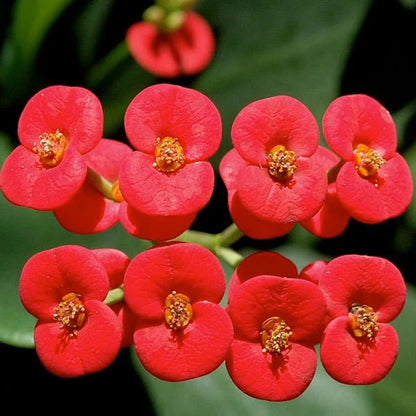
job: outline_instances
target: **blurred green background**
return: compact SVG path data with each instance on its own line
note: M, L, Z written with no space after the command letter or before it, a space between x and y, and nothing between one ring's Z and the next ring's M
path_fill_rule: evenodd
M247 2L242 0L198 0L196 9L212 26L216 35L216 54L210 66L199 75L168 80L161 80L147 73L129 56L124 40L125 31L132 23L141 20L141 13L152 1L80 0L3 0L0 4L0 163L17 144L16 127L21 110L29 98L40 89L55 84L84 86L94 92L103 103L105 122L105 137L127 142L123 128L124 111L132 98L143 88L157 82L170 82L198 89L212 99L220 111L223 121L223 139L221 149L211 160L215 168L227 150L231 149L230 130L233 119L243 107L254 100L280 94L292 95L308 106L320 122L326 107L340 94L365 93L380 101L392 114L397 126L400 152L407 160L416 179L416 88L414 67L411 63L415 55L416 0L326 0L259 0ZM328 240L318 239L297 226L285 237L259 242L245 237L233 246L244 256L256 250L271 249L284 254L297 264L299 270L311 261L352 253L382 256L397 264L408 284L408 298L402 314L392 323L399 333L400 349L396 365L384 380L372 386L347 386L332 380L320 366L310 387L298 399L283 403L264 402L247 397L233 385L223 366L208 376L182 383L163 382L145 373L130 349L123 350L112 366L102 372L77 379L60 379L47 373L39 362L33 349L32 337L34 321L23 309L18 298L18 285L21 268L29 257L39 251L63 244L81 244L90 248L107 247L119 248L132 257L150 244L130 236L119 225L101 234L85 236L71 234L60 228L52 214L13 206L0 196L0 362L6 382L2 395L34 393L55 396L79 398L97 411L109 409L111 398L133 405L144 415L298 415L416 415L416 384L416 275L414 261L416 250L416 203L402 216L374 226L351 221L344 235ZM224 186L217 174L215 192L209 204L197 217L191 229L215 233L220 232L231 223ZM25 408L45 410L47 403L19 400L13 404L13 411ZM233 270L224 264L228 278Z

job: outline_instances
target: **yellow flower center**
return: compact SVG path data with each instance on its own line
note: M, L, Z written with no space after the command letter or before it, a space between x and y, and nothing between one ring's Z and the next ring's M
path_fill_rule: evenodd
M188 325L193 315L193 311L191 303L189 297L181 293L177 293L176 291L172 291L172 293L167 296L165 302L165 320L168 326L172 329L176 331L183 329Z
M348 316L350 320L351 329L354 335L359 338L363 337L367 337L369 339L373 339L376 335L379 328L378 326L376 314L370 306L354 303L351 307Z
M176 171L185 165L186 160L183 148L179 142L178 138L167 137L162 138L164 139L156 138L155 159L153 165L156 169L164 173L171 173Z
M287 150L284 145L275 145L271 150L267 156L267 161L269 174L274 178L280 181L287 181L292 177L294 173L297 168L296 161L296 155L294 151Z
M67 145L67 140L64 134L62 134L58 129L53 133L46 133L46 132L39 136L39 142L35 143L32 150L39 156L40 161L44 167L48 168L56 166L60 163L64 155L64 152Z
M81 300L81 295L71 292L63 296L57 307L54 308L53 319L60 323L60 328L68 331L69 337L73 338L77 336L80 328L83 326L86 317L85 308Z
M262 325L261 332L260 330L261 341L263 348L263 352L267 352L273 355L281 355L282 352L288 348L289 344L289 339L292 334L291 328L288 326L284 320L277 317L272 317L265 320Z
M361 177L366 178L373 175L377 174L378 170L386 161L380 156L378 152L372 149L368 146L364 144L359 144L354 150L354 156L355 168Z

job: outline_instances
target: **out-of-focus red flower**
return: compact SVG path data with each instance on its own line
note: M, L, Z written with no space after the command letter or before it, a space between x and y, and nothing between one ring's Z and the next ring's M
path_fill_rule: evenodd
M184 216L195 214L207 204L213 192L215 175L213 168L208 159L216 153L221 142L222 126L220 115L217 109L210 99L198 91L189 88L168 84L158 84L143 89L129 104L125 116L125 131L130 142L136 150L125 160L120 169L119 183L121 192L125 200L132 208L140 213L151 216Z
M318 159L320 163L324 166L327 172L329 182L325 200L322 206L315 215L301 222L301 225L312 234L322 238L333 238L343 233L348 225L350 220L350 215L339 200L336 190L336 185L335 180L338 167L340 160L338 156L328 149L322 146L319 146L313 157Z
M172 30L164 30L155 23L144 21L138 22L129 27L126 33L126 41L129 51L140 66L156 76L166 78L174 78L183 75L194 75L205 69L213 59L215 48L215 38L213 30L206 20L196 12L188 10L184 12L184 22Z
M18 124L18 135L20 143L6 159L0 173L0 187L5 197L13 204L40 210L51 210L57 208L70 200L81 187L87 174L87 166L81 156L93 149L99 142L102 136L103 126L103 111L99 100L92 92L84 88L57 85L45 88L36 93L27 103L22 112Z
M27 311L37 318L34 334L35 348L40 360L48 371L60 377L76 377L102 370L110 365L118 354L121 343L121 327L114 312L104 302L109 289L109 278L102 262L94 255L92 251L78 245L66 245L43 251L32 256L23 267L20 283L20 298Z
M340 382L348 384L370 384L378 382L386 376L393 366L398 353L398 337L396 331L389 323L397 317L404 306L406 295L406 288L404 280L400 272L394 264L387 260L379 257L359 255L344 255L334 259L329 262L319 280L319 286L326 297L328 314L331 320L325 329L320 350L322 364L330 376Z
M401 215L409 206L413 192L413 185L411 173L406 161L396 150L397 146L397 140L395 124L389 112L376 100L366 95L358 94L339 97L332 102L324 114L322 126L325 138L329 146L344 162L337 175L336 182L336 195L353 218L364 223L377 223Z
M124 200L119 190L119 183L118 179L120 166L123 161L133 150L127 145L121 142L109 139L102 139L95 148L83 156L83 158L89 168L86 181L70 201L58 208L54 210L54 214L61 226L74 233L85 234L97 233L108 229L116 224L119 219L119 215L120 203Z
M182 381L205 375L216 369L224 360L233 336L232 323L227 313L219 304L225 292L225 276L220 262L207 248L191 243L164 243L140 253L132 259L127 269L124 280L125 300L129 308L136 314L140 321L134 334L135 349L142 364L150 373L161 379L171 381Z
M249 255L242 260L235 269L231 276L228 287L228 302L232 300L233 293L243 283L252 278L261 275L271 275L288 278L299 278L296 265L288 258L276 252L270 251L259 251Z
M312 157L318 148L319 132L317 123L313 115L307 107L299 101L289 96L275 96L253 102L244 107L234 120L231 131L232 142L239 155L245 162L238 171L235 185L239 203L254 216L265 222L290 225L304 220L314 215L323 204L327 188L327 176L324 167Z
M304 392L311 382L316 370L317 358L314 346L321 336L322 330L322 322L325 312L325 300L317 285L305 280L266 275L261 275L249 279L234 290L232 298L227 308L233 323L235 335L226 360L226 367L233 382L245 393L255 398L272 401L282 401L294 399Z

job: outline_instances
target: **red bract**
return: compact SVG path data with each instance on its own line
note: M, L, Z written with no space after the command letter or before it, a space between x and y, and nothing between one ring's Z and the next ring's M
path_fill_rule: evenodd
M285 235L292 229L294 224L284 224L261 219L242 205L239 199L237 189L238 179L238 175L241 167L248 165L239 155L236 149L233 148L223 156L219 166L220 174L227 189L228 197L228 206L230 214L234 222L241 231L247 236L254 239L266 239L278 237Z
M47 250L36 254L29 259L23 267L20 283L20 298L27 311L37 318L34 337L36 351L41 361L48 371L61 377L76 377L102 370L111 364L119 352L121 340L121 327L114 312L103 302L109 290L109 279L104 266L90 250L76 245L67 245Z
M259 251L251 254L242 260L235 269L230 279L228 290L228 303L232 300L233 292L236 290L247 280L260 275L272 275L282 277L295 278L299 277L297 271L296 265L290 260L284 256L276 252L268 251Z
M79 87L71 87L58 85L45 88L38 92L28 101L21 114L18 125L18 136L21 144L6 158L0 173L0 186L6 198L14 204L40 210L49 210L57 208L70 200L83 184L87 173L87 167L81 156L94 148L102 137L103 125L103 114L101 105L97 97L89 90Z
M167 84L158 84L143 89L129 104L125 116L125 128L128 139L136 150L125 161L120 169L120 189L125 200L135 210L149 216L181 216L196 213L208 203L214 189L214 171L208 159L218 150L221 141L222 129L220 114L211 100L200 92L189 88Z
M183 26L170 32L162 30L152 23L143 21L134 24L127 30L126 37L127 45L133 57L143 68L157 76L167 78L173 78L182 75L194 75L205 69L212 60L215 50L215 37L210 25L198 13L191 11L186 11Z
M137 321L137 317L131 312L122 298L124 297L119 292L123 290L122 288L125 272L130 262L129 256L117 249L105 248L91 250L93 253L104 266L108 274L110 291L106 299L106 302L117 315L122 331L122 336L121 347L127 347L133 345L133 334Z
M309 109L299 101L289 96L276 96L252 102L242 109L233 122L231 133L232 142L239 155L246 163L240 167L236 184L236 191L240 204L254 216L264 221L290 225L308 218L315 214L322 205L327 188L327 178L325 169L312 157L318 147L319 139L319 132L317 123Z
M339 159L333 152L321 146L319 146L313 157L317 158L325 168L330 182L328 186L325 200L322 206L314 216L301 222L301 225L312 234L322 238L333 238L343 233L348 225L350 219L350 215L339 200L336 190L336 185L335 180L338 167Z
M170 381L178 381L190 379L205 375L216 369L224 360L233 336L232 324L226 311L219 305L225 290L225 277L219 260L208 250L201 246L189 243L172 243L158 245L138 255L132 259L127 269L124 280L125 300L129 308L141 319L134 334L134 342L138 357L145 368L156 377Z
M316 285L305 280L266 275L251 278L233 291L233 296L227 308L233 323L235 334L226 362L228 373L235 384L245 393L255 398L272 401L282 401L294 399L304 392L311 382L316 370L317 358L314 346L322 331L322 322L325 312L325 301L322 293Z
M133 150L124 143L108 139L102 139L98 145L91 151L83 156L83 159L90 168L88 172L87 179L79 190L69 202L54 210L54 214L61 226L72 232L83 234L89 234L103 231L115 225L119 219L119 212L120 204L123 200L118 188L118 174L121 163Z
M319 286L325 295L327 302L328 316L332 319L325 329L320 351L322 364L330 376L343 383L350 384L371 384L377 382L386 376L394 364L398 351L398 337L396 331L389 323L397 317L404 306L406 295L406 287L402 275L395 265L384 258L359 255L345 255L336 258L329 262L319 280Z
M396 151L397 143L396 131L393 119L387 110L380 103L366 95L358 94L342 96L332 102L325 113L323 119L323 133L331 149L343 159L344 163L339 172L336 179L336 192L339 199L351 216L362 223L377 223L401 215L409 206L413 192L413 184L410 170L404 158Z

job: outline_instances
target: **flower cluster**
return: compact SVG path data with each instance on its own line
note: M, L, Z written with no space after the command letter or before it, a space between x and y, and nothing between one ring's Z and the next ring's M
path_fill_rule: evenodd
M22 268L19 297L27 311L35 317L34 342L40 360L51 373L61 377L76 377L102 370L113 362L121 348L133 346L143 367L155 377L169 381L183 381L207 375L224 363L232 382L247 395L263 400L277 401L292 400L304 392L315 376L318 354L327 373L337 381L349 384L371 384L383 379L393 366L398 352L398 336L391 324L405 304L406 286L400 271L386 259L355 254L341 256L329 261L317 260L299 271L291 260L273 251L260 251L243 258L230 248L236 236L193 234L199 242L192 241L190 225L209 201L214 189L215 172L209 160L219 149L222 136L222 119L213 101L197 90L163 82L143 89L130 102L123 117L127 143L102 137L104 115L99 99L88 89L60 85L47 87L33 96L24 107L18 125L19 146L7 157L0 171L0 188L10 203L34 209L53 212L58 222L68 231L83 234L100 233L119 222L130 235L153 242L153 246L131 258L115 248L88 249L74 244L57 247L33 255ZM394 121L382 105L367 95L342 96L333 101L324 114L321 127L328 146L320 145L319 126L310 110L296 98L281 95L254 101L242 109L231 126L232 147L220 161L219 172L228 192L228 206L237 234L261 240L286 235L297 223L319 237L331 238L343 232L351 218L371 225L401 215L410 204L413 188L409 167L398 151ZM228 285L218 256L235 267Z
M398 352L398 337L390 322L398 316L404 305L407 288L398 269L386 259L360 255L344 255L327 262L312 263L299 272L291 260L276 252L268 251L256 252L244 258L236 268L229 281L226 307L221 305L226 289L226 279L220 262L210 250L198 244L183 242L164 242L139 253L131 260L121 251L113 249L88 249L75 245L62 246L37 253L29 259L23 268L20 283L20 297L25 308L37 318L34 336L36 350L41 361L49 371L61 377L76 377L102 370L112 363L121 348L133 346L143 367L155 377L168 381L184 381L209 374L225 362L228 374L237 387L247 394L258 399L273 401L291 400L302 394L312 381L317 367L316 345L320 345L320 358L329 375L340 382L351 384L370 384L381 380L392 368Z
M14 204L38 210L50 210L65 229L75 233L87 234L104 231L119 221L131 235L148 240L161 241L176 237L188 229L199 211L208 203L214 188L214 170L208 159L219 149L222 133L221 116L210 99L196 90L169 84L160 84L144 89L133 98L125 113L125 130L131 145L103 137L103 111L99 100L91 91L78 87L52 86L39 91L28 101L19 119L18 134L21 143L7 158L0 172L0 187L5 197Z
M319 146L319 130L317 122L308 108L295 98L287 96L275 96L255 101L243 108L233 122L231 133L233 147L223 158L220 165L220 173L228 191L228 205L233 220L245 234L255 239L266 239L286 235L297 222L311 233L323 238L335 237L343 232L352 218L363 223L375 224L400 215L410 206L413 190L413 184L410 169L403 157L397 153L397 137L394 123L388 111L374 99L366 95L347 95L335 99L325 112L322 123L323 131L328 146Z

